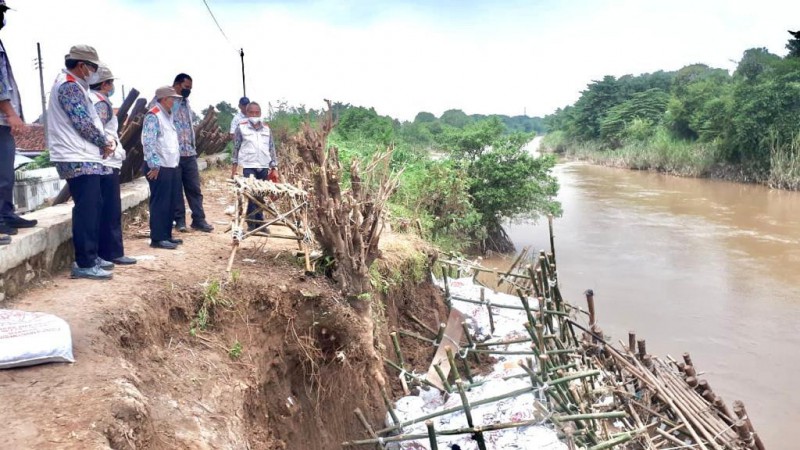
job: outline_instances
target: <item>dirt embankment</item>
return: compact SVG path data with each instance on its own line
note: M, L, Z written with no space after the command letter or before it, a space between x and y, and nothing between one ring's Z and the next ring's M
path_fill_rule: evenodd
M117 268L112 282L70 280L67 273L59 273L10 302L6 307L52 313L67 320L72 330L76 362L0 371L0 418L4 431L0 436L0 449L45 448L102 449L334 449L345 440L366 435L352 411L359 407L375 426L383 423L385 412L378 384L370 374L378 368L349 337L359 334L358 322L326 276L307 276L287 240L249 241L239 253L232 278L224 273L230 247L221 222L228 220L223 211L230 201L220 173L208 175L205 190L207 214L218 229L210 235L193 232L181 236L186 242L178 251L150 250L146 236L146 218L134 219L126 234L127 254L147 257L134 266ZM421 245L398 235L385 240L384 257L376 271L376 344L386 356L391 354L388 331L398 327L423 332L409 319L409 311L432 327L446 316L437 291L425 283L425 256L417 248ZM408 355L409 362L419 370L428 364L433 349L421 347ZM385 379L398 380L389 368ZM391 381L391 388L399 390L399 383Z

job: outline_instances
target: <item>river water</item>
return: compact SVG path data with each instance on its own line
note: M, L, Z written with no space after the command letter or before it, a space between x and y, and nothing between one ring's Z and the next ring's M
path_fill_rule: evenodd
M594 289L600 327L615 340L626 340L629 329L637 332L638 339L646 339L648 352L662 356L669 354L679 360L683 352L690 351L696 367L730 406L734 400L742 400L768 449L799 449L796 426L800 423L800 392L794 380L800 375L800 335L797 324L800 311L800 193L769 190L763 187L602 167L578 163L559 164L554 171L561 184L559 197L565 214L555 220L556 251L559 277L565 296L575 304L585 305L583 290ZM529 245L538 250L549 247L545 220L541 224L515 223L506 228L518 249ZM508 261L486 260L485 265L500 267Z

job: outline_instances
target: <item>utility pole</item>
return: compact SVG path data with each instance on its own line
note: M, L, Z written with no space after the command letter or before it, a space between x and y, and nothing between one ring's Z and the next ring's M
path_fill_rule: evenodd
M122 100L124 103L124 101L126 97L125 85L124 84L120 87L122 87Z
M243 92L243 96L247 97L246 96L246 92L245 75L244 56L244 52L243 49L240 49L240 53L242 69L242 74Z
M43 65L42 60L40 43L37 42L37 58L36 65L39 71L40 85L41 96L42 110L42 120L44 128L45 140L46 144L48 140L48 129L46 113L46 99L44 87L43 76Z

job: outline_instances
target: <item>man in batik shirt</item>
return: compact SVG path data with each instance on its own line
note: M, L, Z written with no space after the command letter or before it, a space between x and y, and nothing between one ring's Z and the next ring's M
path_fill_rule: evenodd
M117 142L107 137L100 119L89 96L89 86L96 83L98 79L97 71L100 63L96 50L88 45L75 45L65 57L65 67L56 79L51 91L47 112L48 122L48 146L51 160L55 165L60 177L67 181L74 203L72 214L72 229L75 260L72 271L72 278L111 279L114 264L98 257L100 214L102 204L101 183L103 177L112 173L112 169L104 164L105 159L112 155Z
M204 232L211 232L214 228L206 220L203 204L203 196L201 190L201 183L197 161L195 136L192 121L192 111L188 100L192 87L192 79L189 75L181 73L174 79L173 88L183 98L175 100L172 112L172 117L178 136L180 153L179 180L183 188L177 191L175 218L176 228L182 232L186 232L186 206L184 202L184 193L192 213L192 228Z

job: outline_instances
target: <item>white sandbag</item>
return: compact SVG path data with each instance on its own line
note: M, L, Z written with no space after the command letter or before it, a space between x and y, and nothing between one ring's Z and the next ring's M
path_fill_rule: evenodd
M74 362L70 327L64 320L53 315L43 313L0 309L0 369L35 365L51 362Z

